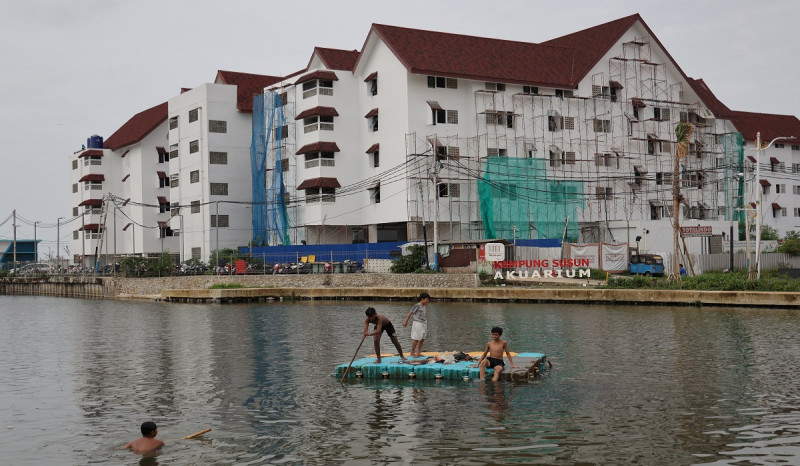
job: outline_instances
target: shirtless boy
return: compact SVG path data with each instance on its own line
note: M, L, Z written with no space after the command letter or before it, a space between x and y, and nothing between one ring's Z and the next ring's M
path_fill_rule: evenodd
M164 442L154 438L158 433L156 423L148 421L143 423L141 426L142 437L127 444L122 449L130 449L135 452L144 452L154 450L163 446Z
M374 336L374 345L377 357L376 364L381 362L380 340L383 332L386 331L399 354L402 360L406 360L395 330L389 318L376 312L374 308L370 307L365 311L366 315L363 337L370 336ZM368 333L368 327L371 322L374 326L374 331Z
M512 368L518 367L513 362L512 357L508 349L507 342L500 339L503 331L501 327L493 327L491 331L492 340L488 342L485 350L479 361L480 373L480 380L484 380L486 368L494 368L493 382L499 380L500 375L504 368L505 364L503 360L503 353L506 353ZM487 353L490 356L487 358Z

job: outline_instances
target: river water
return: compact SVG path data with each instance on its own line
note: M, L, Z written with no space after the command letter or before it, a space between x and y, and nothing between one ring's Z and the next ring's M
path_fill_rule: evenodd
M800 312L794 310L463 303L432 303L429 307L429 334L424 350L482 350L494 325L502 326L511 351L545 352L556 366L550 375L534 382L353 381L342 386L331 375L335 365L349 362L359 342L366 306L371 305L394 320L406 352L411 348L407 330L400 325L412 302L312 302L235 305L198 305L5 296L0 297L0 453L3 463L18 465L65 464L373 464L377 463L456 464L800 464ZM115 449L138 436L138 426L147 419L159 425L159 438L170 440L210 427L214 430L199 439L169 442L155 458ZM374 351L368 340L358 355L365 356ZM383 351L395 351L384 336Z

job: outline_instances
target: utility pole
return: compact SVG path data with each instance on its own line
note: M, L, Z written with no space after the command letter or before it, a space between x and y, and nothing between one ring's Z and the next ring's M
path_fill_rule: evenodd
M219 219L219 201L216 201L216 217L215 221L216 231L216 260L215 269L219 274Z
M14 208L13 213L13 268L15 271L15 275L18 271L17 260L17 236L16 231L17 233L16 220L16 211Z
M85 212L82 212L81 217L82 215L82 227L81 229L82 233L81 237L82 245L82 252L81 263L80 265L82 270L86 262L85 261Z
M59 275L61 270L59 256L60 258L60 220L64 217L58 217L57 220L57 238L56 259L56 267L58 271Z
M38 252L37 231L37 227L38 221L33 221L34 227L34 254L35 258L34 262L37 263L39 262L38 257Z
M434 150L433 157L433 173L434 195L434 236L433 240L434 244L433 253L433 265L432 270L436 271L439 270L438 261L438 234L439 198L438 169L438 154L436 150ZM438 144L438 138L435 143Z

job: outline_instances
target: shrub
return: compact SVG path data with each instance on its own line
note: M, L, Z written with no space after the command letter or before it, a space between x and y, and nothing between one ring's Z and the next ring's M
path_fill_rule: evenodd
M425 263L425 247L422 245L413 245L408 248L410 253L410 254L402 256L394 260L391 265L389 270L393 273L407 273L424 272L427 267L424 267Z
M217 283L208 287L208 289L236 289L245 288L245 286L240 283Z

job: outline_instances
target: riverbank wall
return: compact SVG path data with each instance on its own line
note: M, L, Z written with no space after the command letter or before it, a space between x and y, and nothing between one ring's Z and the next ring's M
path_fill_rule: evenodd
M475 274L337 274L218 276L206 275L171 277L133 278L105 277L61 277L0 279L0 295L38 295L87 298L163 300L169 302L207 303L250 302L291 299L348 300L414 300L422 290L429 292L435 300L490 302L538 302L545 303L710 306L800 308L800 293L786 292L666 290L634 289L610 289L594 288L584 280L531 283L524 286L481 286ZM208 288L218 284L240 284L246 288Z

